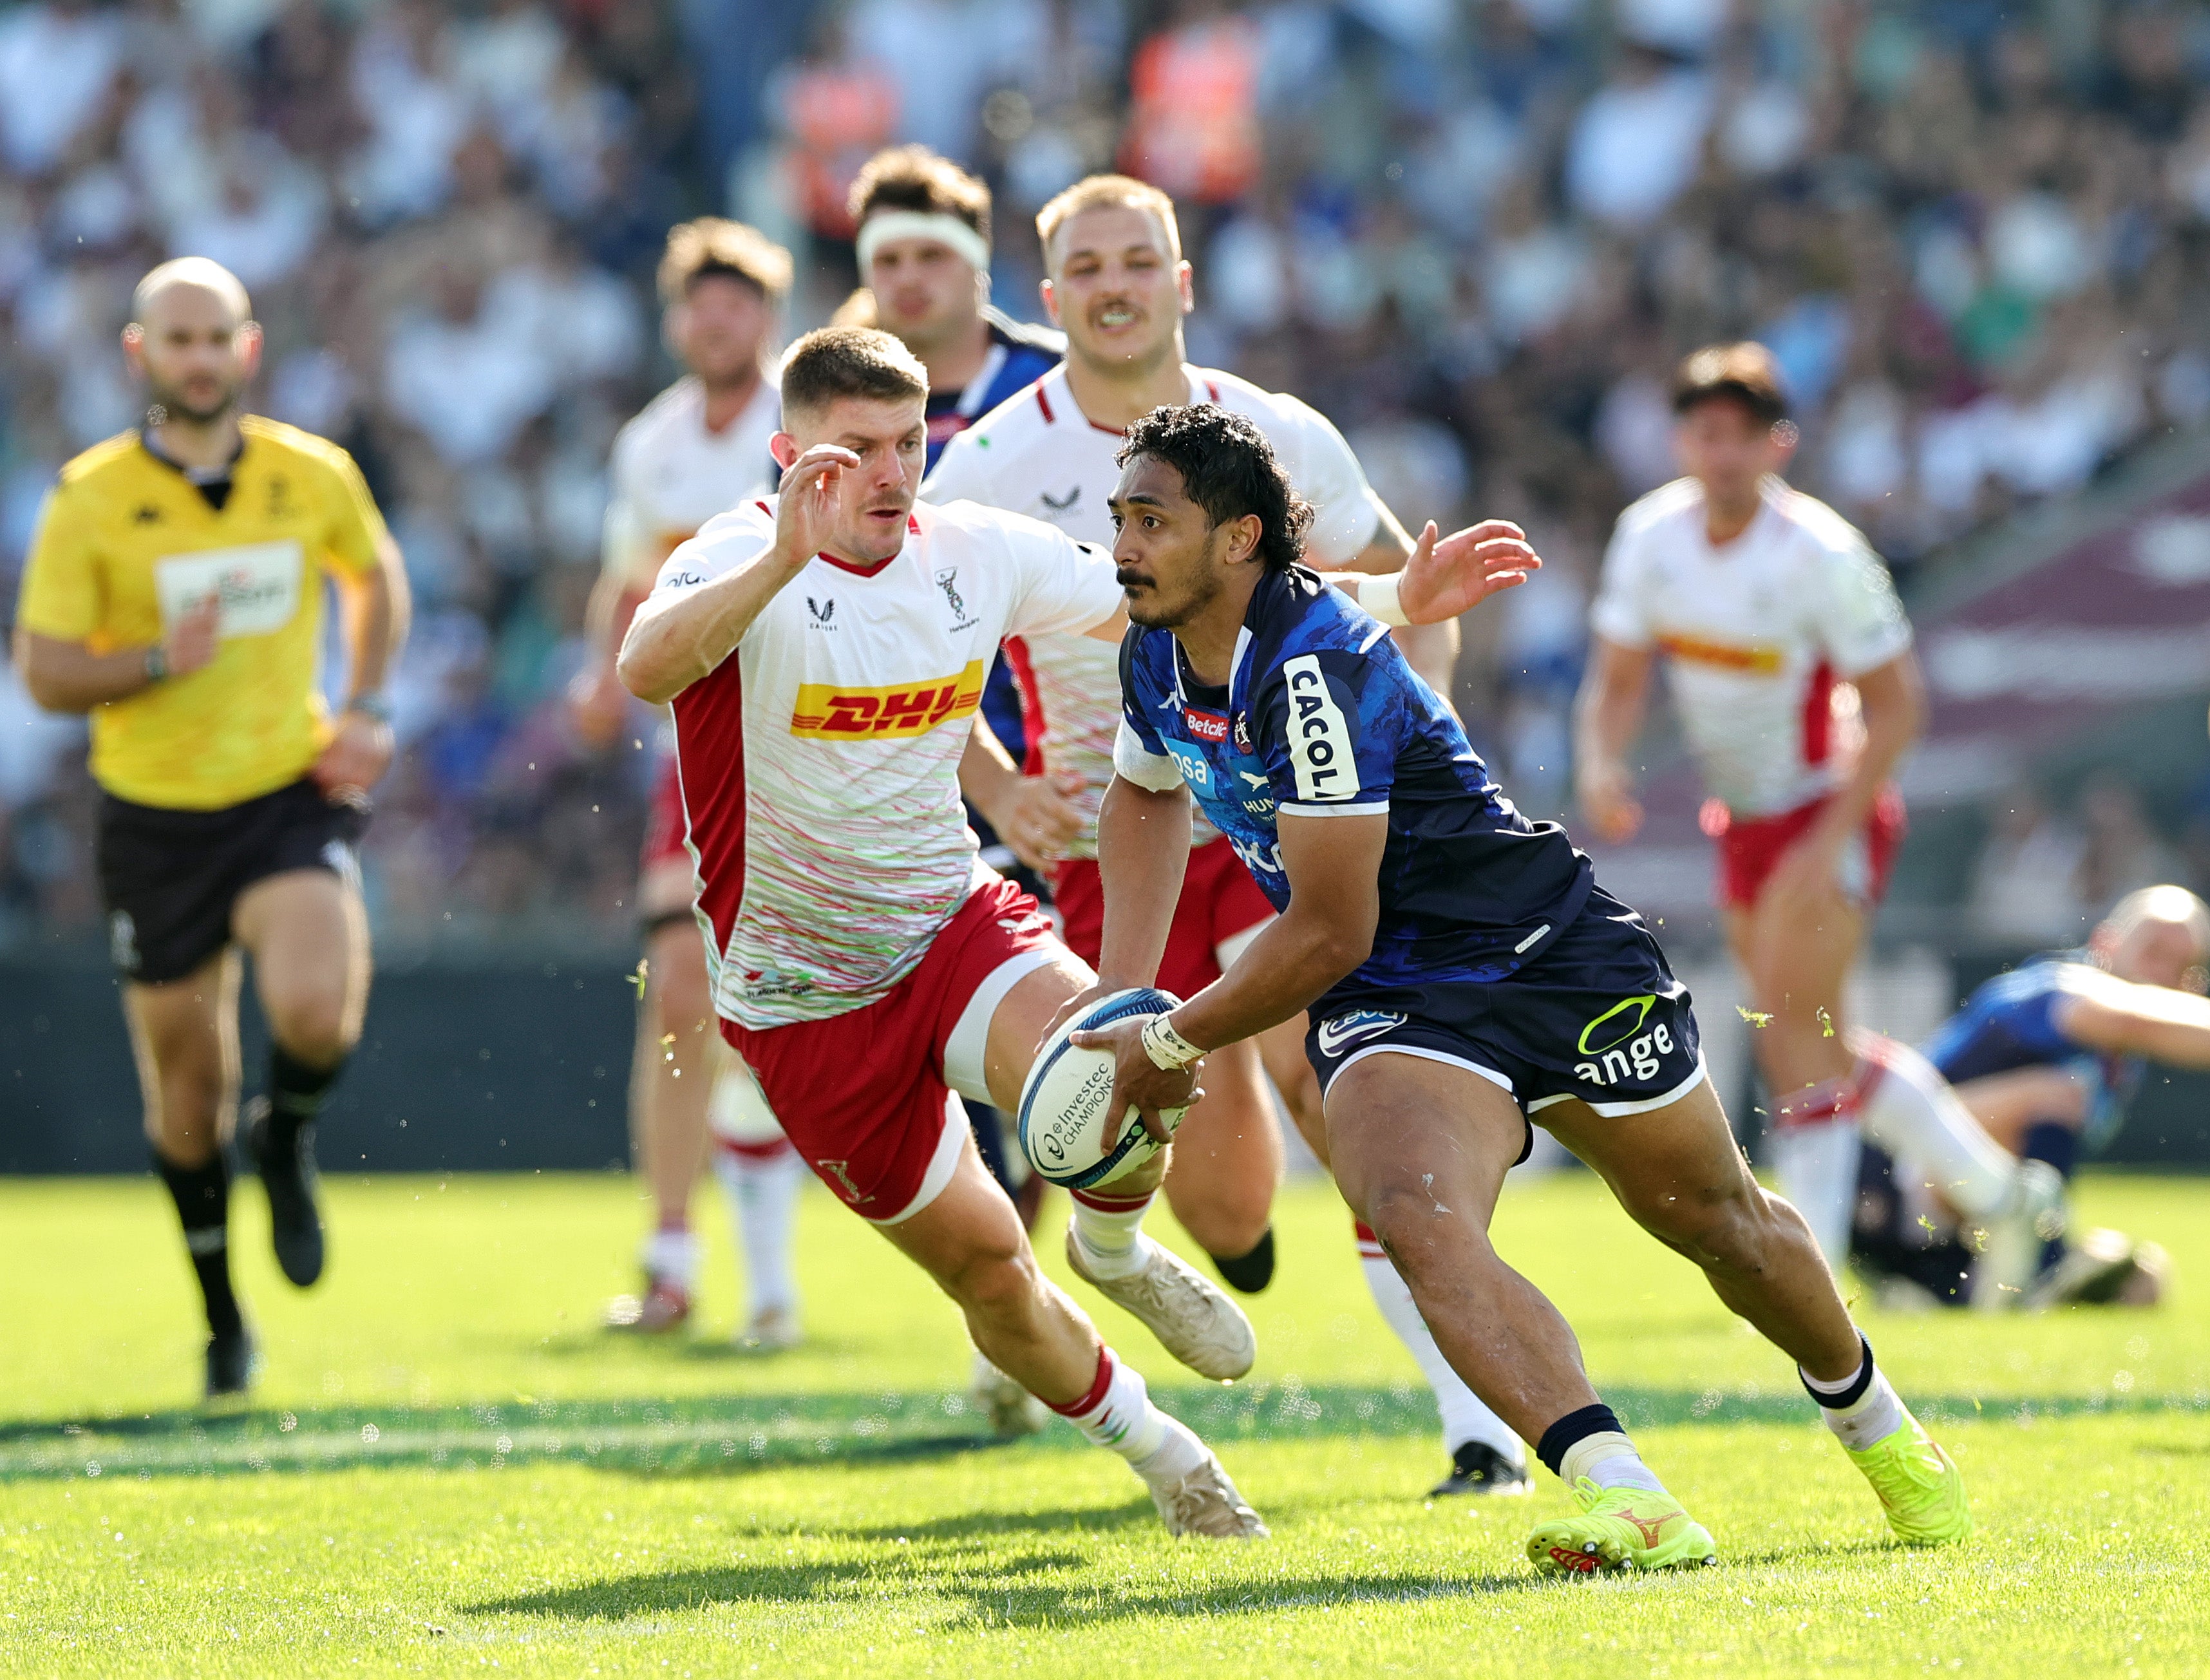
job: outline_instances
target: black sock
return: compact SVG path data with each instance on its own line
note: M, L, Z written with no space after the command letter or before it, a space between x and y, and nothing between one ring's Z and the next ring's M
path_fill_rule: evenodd
M1566 1452L1591 1435L1608 1432L1625 1433L1610 1407L1599 1402L1565 1415L1547 1428L1537 1447L1537 1457L1554 1474L1562 1477L1562 1465Z
M1875 1369L1875 1358L1868 1340L1860 1330L1861 1362L1857 1372L1848 1387L1841 1392L1831 1393L1822 1393L1813 1386L1799 1368L1799 1377L1808 1394L1821 1407L1832 1410L1842 1410L1856 1405L1869 1391Z
M226 1225L230 1173L226 1154L219 1147L204 1164L190 1168L177 1166L154 1151L153 1163L175 1203L192 1265L201 1287L210 1332L219 1337L234 1336L242 1331L242 1320L228 1271Z
M267 1092L269 1106L267 1135L269 1145L279 1151L289 1146L302 1126L317 1119L343 1066L343 1061L326 1070L314 1070L293 1057L280 1045L271 1043Z
M1225 1257L1216 1254L1210 1256L1223 1279L1241 1293L1254 1294L1265 1289L1273 1277L1276 1260L1274 1234L1271 1224L1253 1248L1241 1256Z

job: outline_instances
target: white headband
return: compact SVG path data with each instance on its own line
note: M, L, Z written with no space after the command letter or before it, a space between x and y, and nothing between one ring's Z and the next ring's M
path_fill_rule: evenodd
M979 272L987 273L990 264L990 245L978 232L949 213L890 209L869 215L857 233L856 255L863 282L875 252L884 244L893 239L921 239L945 245Z

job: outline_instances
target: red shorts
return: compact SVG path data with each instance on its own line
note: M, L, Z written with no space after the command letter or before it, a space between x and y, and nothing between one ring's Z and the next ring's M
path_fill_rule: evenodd
M1732 817L1715 803L1703 826L1719 843L1719 893L1724 906L1747 909L1754 905L1783 853L1808 831L1830 801L1824 796L1779 815L1747 819ZM1844 849L1839 872L1845 891L1859 903L1870 907L1884 899L1898 852L1907 829L1907 813L1899 792L1892 786L1882 789L1859 837Z
M950 1181L969 1129L951 1093L954 1086L981 1101L982 1049L990 1013L1016 981L1064 952L1036 900L1016 885L994 877L975 890L935 939L918 967L875 1002L831 1018L756 1030L723 1020L722 1036L752 1070L783 1131L818 1176L849 1206L876 1224L896 1224L926 1207Z
M1156 984L1186 1000L1221 976L1218 946L1264 924L1276 912L1234 851L1231 843L1223 836L1192 850ZM1054 900L1062 917L1067 946L1095 968L1101 952L1104 904L1098 865L1091 860L1070 860L1058 865L1053 877Z
M690 866L691 861L686 847L687 819L675 754L667 752L659 756L649 793L648 821L640 857L640 872L648 875L660 866L673 863Z

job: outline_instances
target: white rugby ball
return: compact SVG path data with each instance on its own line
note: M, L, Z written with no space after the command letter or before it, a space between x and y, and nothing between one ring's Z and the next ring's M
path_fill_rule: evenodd
M1171 994L1149 987L1112 993L1085 1007L1044 1042L1023 1085L1017 1120L1019 1144L1034 1169L1048 1182L1069 1188L1092 1187L1132 1169L1162 1148L1145 1129L1137 1109L1129 1105L1114 1123L1106 1114L1115 1073L1114 1058L1104 1050L1078 1048L1069 1042L1072 1033L1168 1012L1182 1001ZM1179 1125L1186 1109L1161 1111L1169 1130Z

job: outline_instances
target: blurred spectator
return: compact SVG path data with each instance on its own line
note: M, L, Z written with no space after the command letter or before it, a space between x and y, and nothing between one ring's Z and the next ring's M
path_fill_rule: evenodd
M1990 831L1974 867L1966 908L1967 928L1977 939L1998 946L2049 947L2075 942L2088 927L2078 895L2078 882L2087 842L2078 825L2050 811L2037 788L2023 783L2000 797L1992 809Z
M2143 886L2182 880L2184 871L2179 857L2151 825L2136 785L2121 771L2105 770L2089 777L2078 801L2086 842L2075 875L2075 893L2082 909L2090 918L2098 916L2122 896Z

